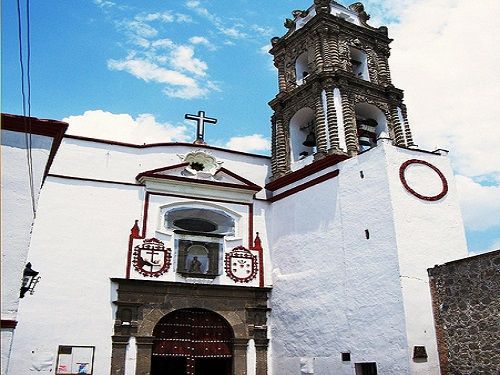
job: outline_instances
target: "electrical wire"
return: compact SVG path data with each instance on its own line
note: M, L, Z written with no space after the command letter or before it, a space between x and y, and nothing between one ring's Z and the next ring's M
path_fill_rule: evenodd
M20 0L17 0L18 31L19 51L19 57L21 76L21 83L22 105L26 150L26 155L28 167L28 172L30 191L32 211L34 217L36 213L35 205L34 184L33 177L32 158L31 151L32 147L31 142L31 117L29 117L29 121L27 121L27 110L26 112L27 101L25 89L25 74L23 50L23 41L21 9ZM31 82L28 83L29 90L31 91ZM29 8L29 0L26 1ZM29 11L28 13L28 25L29 23ZM28 47L29 45L29 33L28 35ZM29 103L31 103L31 98L29 97ZM27 55L30 55L29 50ZM29 111L31 112L31 105ZM32 94L29 92L29 96Z

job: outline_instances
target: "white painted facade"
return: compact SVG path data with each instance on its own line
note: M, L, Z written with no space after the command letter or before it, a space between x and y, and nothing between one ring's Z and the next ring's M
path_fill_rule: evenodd
M49 157L55 138L49 135L33 134L29 137L22 129L8 130L13 128L7 124L10 120L2 115L3 127L1 134L1 177L1 210L2 214L1 259L1 318L2 322L1 337L1 375L7 374L12 343L18 318L18 311L20 303L20 289L22 284L23 272L27 262L34 217L32 204L36 209L46 167L49 161ZM27 156L27 138L31 143L31 154L33 177L33 203L30 189Z
M426 269L436 264L466 256L465 238L450 166L446 156L399 148L383 142L367 152L322 170L274 191L275 196L338 169L340 175L272 203L265 197L271 193L261 189L253 199L253 193L177 181L147 181L145 186L134 185L138 173L180 163L180 156L201 150L198 146L178 145L136 148L65 137L43 190L30 251L30 259L44 276L35 293L20 310L10 374L18 374L34 368L38 357L54 359L45 371L54 369L58 345L88 345L96 347L94 366L96 373L109 373L116 292L110 277L125 277L130 229L136 219L143 223L145 195L149 192L146 238L154 237L164 242L166 247L175 248L175 235L164 226L164 212L173 206L214 207L233 213L237 220L236 233L224 240L225 252L239 245L248 247L248 202L253 202L253 232L259 232L263 244L264 286L273 286L270 301L270 371L273 375L301 373L301 368L316 374L353 374L355 362L376 362L380 374L439 374ZM399 166L408 159L426 160L439 168L446 177L450 187L445 197L436 202L425 202L406 191L399 178ZM257 185L264 186L270 170L269 159L214 149L201 149L217 158L224 168L235 171ZM414 187L422 194L435 194L441 183L425 168L417 168L406 176L409 183L422 179L427 182ZM425 345L429 354L428 362L416 363L412 360L413 345ZM158 280L193 282L176 273L174 253L173 267ZM126 373L133 373L134 350L129 343ZM236 285L222 271L212 284ZM341 352L351 352L351 362L341 362ZM254 349L250 344L248 359L255 362ZM259 286L256 278L247 286ZM133 272L131 278L145 278ZM249 361L248 369L256 367Z

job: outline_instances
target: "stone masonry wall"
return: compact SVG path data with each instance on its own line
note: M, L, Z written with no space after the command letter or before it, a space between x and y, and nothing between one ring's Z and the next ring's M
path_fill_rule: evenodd
M447 263L428 270L431 288L442 375L500 375L500 250Z

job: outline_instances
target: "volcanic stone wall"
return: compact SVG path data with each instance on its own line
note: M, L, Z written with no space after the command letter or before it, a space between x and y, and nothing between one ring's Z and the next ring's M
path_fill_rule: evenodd
M500 375L500 250L491 252L447 263L428 270L432 295L438 345L442 375Z

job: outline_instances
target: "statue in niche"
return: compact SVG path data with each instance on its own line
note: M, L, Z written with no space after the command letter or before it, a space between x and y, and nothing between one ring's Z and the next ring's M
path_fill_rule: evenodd
M192 273L202 273L201 267L202 265L203 264L199 261L197 256L194 256L189 266L189 272Z

